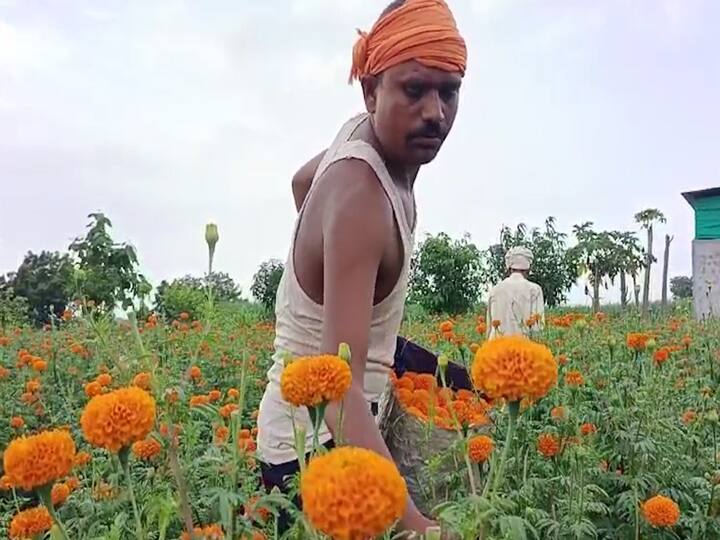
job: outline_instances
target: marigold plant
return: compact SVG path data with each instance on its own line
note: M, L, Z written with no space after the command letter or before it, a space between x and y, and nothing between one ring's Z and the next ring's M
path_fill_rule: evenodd
M68 475L73 467L76 453L75 443L69 433L64 430L43 431L36 435L18 438L12 441L5 451L3 457L4 471L12 485L27 490L38 488L49 484Z
M132 451L134 455L140 459L146 460L150 460L160 453L162 446L157 440L151 437L147 439L135 442L132 446Z
M544 433L538 436L537 447L540 454L547 458L551 458L557 455L560 449L560 441L556 435L549 433Z
M471 370L474 385L492 399L503 398L511 402L520 400L527 397L534 400L543 397L557 383L558 367L551 351L546 347L522 336L502 336L484 343L477 351Z
M93 397L86 406L81 417L81 427L86 440L92 444L110 451L115 452L145 438L152 428L155 420L156 410L155 400L149 393L137 387L131 386Z
M332 450L326 454L313 458L302 476L300 489L304 512L314 527L336 540L357 540L377 537L395 523L404 513L407 501L407 489L404 481L393 462L367 449L351 447L341 447Z
M476 463L483 463L488 460L495 447L494 441L489 436L483 435L479 435L471 438L468 442L468 454L471 460Z
M678 522L680 515L680 510L678 505L670 498L661 495L657 495L642 503L642 509L643 515L649 524L655 527L672 527Z
M9 529L9 535L12 540L24 540L38 537L51 529L53 524L52 519L47 509L43 506L39 506L22 511L16 514L11 521Z
M297 358L284 367L281 377L281 390L284 399L295 406L314 407L326 402L341 401L351 385L352 377L349 363L338 356L332 355L320 355L322 356L303 357Z

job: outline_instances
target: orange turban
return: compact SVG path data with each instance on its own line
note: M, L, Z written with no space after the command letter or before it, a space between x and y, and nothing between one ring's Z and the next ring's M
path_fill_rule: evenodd
M375 75L393 66L413 59L425 66L465 74L467 51L464 39L460 36L454 17L444 0L407 0L404 4L380 18L368 34L359 30L360 37L353 48L353 63L349 82L356 78L360 79L367 75Z

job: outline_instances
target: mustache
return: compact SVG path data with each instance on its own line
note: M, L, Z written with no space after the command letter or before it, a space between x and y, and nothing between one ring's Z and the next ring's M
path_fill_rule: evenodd
M407 139L424 138L437 138L444 139L447 134L440 123L431 121L426 121L422 127L413 131L408 135Z

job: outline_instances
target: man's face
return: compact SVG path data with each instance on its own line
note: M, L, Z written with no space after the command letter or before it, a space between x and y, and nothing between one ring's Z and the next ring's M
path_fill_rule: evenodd
M426 67L414 61L409 61L386 70L378 77L375 85L366 92L366 103L373 118L375 133L381 144L386 158L395 163L406 165L423 165L434 159L453 125L458 106L459 94L462 79L460 74Z

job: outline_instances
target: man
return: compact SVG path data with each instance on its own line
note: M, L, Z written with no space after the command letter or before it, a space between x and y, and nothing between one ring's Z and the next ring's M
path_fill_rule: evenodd
M283 400L279 384L284 357L336 352L341 341L351 345L353 382L345 398L342 440L351 445L364 447L391 458L374 418L379 400L390 374L405 302L410 259L413 251L416 214L413 188L420 166L434 159L453 125L458 106L458 95L466 64L466 47L445 0L397 0L384 11L369 33L361 33L353 51L352 78L361 81L366 112L346 122L329 148L305 164L293 178L293 192L299 213L276 303L276 333L274 362L268 373L268 384L260 406L258 442L265 486L285 488L285 479L298 471L289 405ZM433 525L410 500L400 525L403 530L421 532ZM338 432L339 404L329 405L320 434L320 442L330 447ZM305 409L294 410L295 424L306 427L308 449L312 447L312 425Z
M489 339L502 335L504 336L521 334L525 335L541 329L544 324L544 300L542 288L527 279L529 274L533 258L532 252L528 249L523 247L513 247L506 253L505 261L509 276L494 287L489 293L487 315Z

